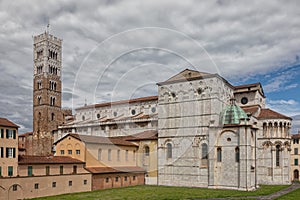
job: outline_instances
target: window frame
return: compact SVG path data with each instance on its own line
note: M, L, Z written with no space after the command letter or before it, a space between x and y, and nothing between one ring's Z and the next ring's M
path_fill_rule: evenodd
M166 146L167 149L166 156L167 159L172 159L173 155L171 154L173 154L172 150L173 152L172 144L171 143L167 143Z
M275 150L275 163L276 167L280 167L280 145L276 145Z
M33 176L33 167L31 166L27 166L27 176Z
M217 149L217 162L222 162L222 149L223 148L219 147Z
M8 166L8 176L13 176L13 166Z

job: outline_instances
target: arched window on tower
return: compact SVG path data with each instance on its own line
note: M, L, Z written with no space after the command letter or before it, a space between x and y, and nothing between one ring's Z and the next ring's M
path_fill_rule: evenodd
M55 97L53 97L53 104L51 105L55 106Z
M171 143L167 143L167 158L172 158L172 144Z
M39 95L38 100L38 105L41 105L41 97Z
M235 150L235 160L236 162L240 162L240 152L239 147L236 147Z
M217 162L221 162L222 160L222 151L221 147L218 147L217 150Z
M276 166L280 166L280 145L276 145Z
M55 119L55 114L53 112L51 115L51 120L54 121Z

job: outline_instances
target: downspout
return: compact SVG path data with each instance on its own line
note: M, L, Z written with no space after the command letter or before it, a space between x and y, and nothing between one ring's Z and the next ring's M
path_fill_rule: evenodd
M240 170L240 165L241 161L240 156L241 152L240 143L240 128L238 131L238 141L239 155L238 170L238 188L240 188L240 181L241 177Z
M247 129L245 126L245 138L246 146L245 144L246 152L246 166L245 164L246 168L246 190L248 190L247 180L248 178L248 156L247 158L248 154L247 151L248 147L247 142Z
M255 150L254 148L255 154L255 188L257 188L257 128L255 131Z

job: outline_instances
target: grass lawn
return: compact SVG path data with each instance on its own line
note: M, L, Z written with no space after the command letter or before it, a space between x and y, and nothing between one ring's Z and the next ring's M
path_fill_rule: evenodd
M299 199L300 197L300 189L297 189L291 192L276 199L277 200L292 200Z
M179 187L157 186L147 186L144 185L140 186L133 186L129 187L100 190L90 192L76 193L54 196L50 197L36 198L37 199L58 200L56 199L65 200L75 200L79 199L92 200L101 199L105 200L136 199L150 200L151 199L170 199L174 200L185 199L210 198L236 197L241 196L254 196L267 195L288 187L289 186L275 185L262 185L259 190L249 192L232 190L219 190L215 189L195 188Z

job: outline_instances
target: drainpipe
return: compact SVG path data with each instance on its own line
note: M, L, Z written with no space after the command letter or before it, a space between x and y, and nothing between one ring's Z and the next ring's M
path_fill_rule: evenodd
M254 148L255 152L255 188L257 188L257 170L258 172L257 168L258 170L257 161L257 128L255 131L255 150Z
M246 152L246 190L248 190L247 179L248 181L248 156L247 158L248 154L247 151L248 147L247 142L247 127L245 127L245 138L246 146L245 144Z

